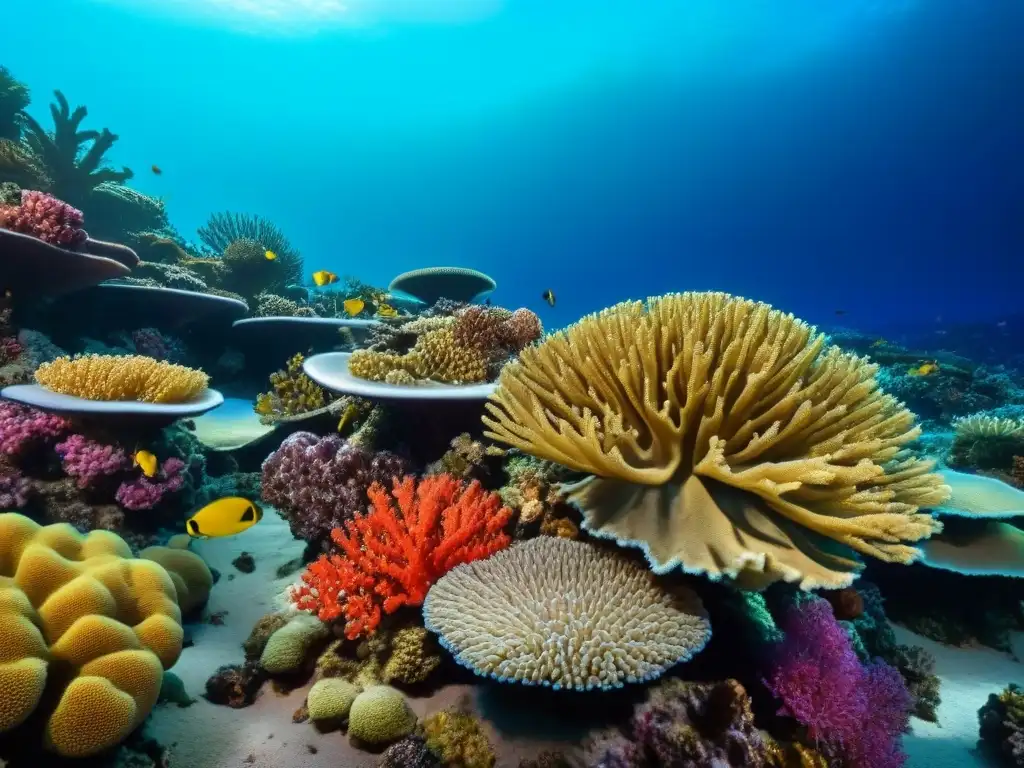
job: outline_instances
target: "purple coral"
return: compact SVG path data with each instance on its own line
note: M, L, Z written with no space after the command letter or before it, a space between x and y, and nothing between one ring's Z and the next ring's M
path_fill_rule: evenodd
M21 195L21 202L19 206L0 206L0 227L32 236L51 244L67 248L76 248L86 241L88 235L82 228L84 217L81 211L43 192L22 190Z
M0 510L20 509L26 505L32 489L31 481L24 477L14 469L9 467L2 467L0 471Z
M340 526L357 512L364 512L368 504L366 490L375 481L389 488L393 478L405 475L409 470L407 462L396 455L386 452L374 453L350 444L336 434L321 438L309 432L299 432L290 436L264 462L262 468L262 499L277 508L289 523L292 533L316 548L326 548L332 529Z
M132 332L131 339L137 354L160 360L171 360L180 356L180 344L175 340L163 334L156 328L142 328Z
M788 612L783 625L785 636L776 650L774 667L766 684L783 703L780 713L792 717L805 726L808 736L822 753L833 758L843 765L879 768L897 768L905 763L906 757L901 748L900 735L907 729L913 702L897 670L880 661L861 665L842 626L836 621L829 602L813 598Z
M0 402L0 452L10 456L22 454L31 444L61 436L69 427L69 423L63 418L27 407L7 402Z
M77 486L82 489L92 486L99 478L112 475L129 468L130 464L127 455L120 449L114 446L101 444L78 434L73 434L55 446L55 450L62 460L62 467L67 474L75 478Z
M161 502L166 494L176 492L183 487L185 479L183 472L186 463L177 458L168 458L163 462L157 478L152 479L141 476L135 480L123 482L118 488L115 495L116 501L128 510L142 510L151 509Z

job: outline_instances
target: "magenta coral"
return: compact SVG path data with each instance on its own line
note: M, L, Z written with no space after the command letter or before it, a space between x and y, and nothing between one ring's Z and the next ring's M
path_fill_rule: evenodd
M81 211L43 192L22 190L21 195L21 202L19 206L0 206L0 227L32 236L51 244L67 248L75 248L84 243L88 236L82 227L85 219Z
M7 455L19 455L31 444L59 437L69 429L69 423L63 418L30 408L7 402L0 402L0 452Z
M143 476L131 481L126 481L118 487L115 497L118 503L130 510L142 510L151 509L161 502L166 494L178 491L183 487L185 478L183 471L186 465L182 460L175 458L168 458L163 463L160 470L158 479L150 479Z
M900 734L907 729L913 702L898 671L879 661L861 666L843 626L836 621L829 602L813 598L788 612L783 627L785 635L776 650L774 667L766 684L783 703L780 713L794 718L805 726L808 737L822 753L835 759L839 765L879 768L899 768L907 759L900 746Z
M0 470L0 511L21 508L27 504L29 495L32 489L31 481L12 468L6 467Z
M99 443L76 433L55 446L55 450L62 460L62 467L67 474L76 478L76 486L83 489L93 485L98 478L111 475L131 467L125 452L116 447Z
M269 455L262 467L262 499L275 507L288 522L294 536L308 541L313 549L327 550L332 529L339 528L356 514L364 512L368 505L367 490L374 481L390 488L394 478L404 476L410 470L406 461L388 452L374 453L352 445L336 434L321 438L309 432L298 432L288 437L275 452Z

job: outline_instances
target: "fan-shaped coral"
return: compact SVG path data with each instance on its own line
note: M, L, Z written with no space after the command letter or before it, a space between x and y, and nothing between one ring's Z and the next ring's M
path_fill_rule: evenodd
M460 663L476 672L502 681L582 690L613 688L658 677L670 667L693 656L705 646L711 627L698 597L684 587L669 591L658 585L653 575L620 555L589 544L562 538L541 537L519 544L488 559L455 568L432 587L424 605L424 621Z
M154 561L132 558L130 548L121 538L102 530L83 536L66 523L42 527L17 513L0 514L0 634L4 639L0 652L0 732L12 730L34 714L45 718L46 747L65 756L84 756L98 752L121 741L144 720L158 698L163 670L173 665L181 651L183 635L174 584L166 569ZM42 694L51 686L57 695L52 702ZM43 705L47 712L34 712Z
M917 436L913 414L877 387L874 364L825 345L824 337L802 322L767 305L718 293L684 293L615 305L524 351L520 360L505 367L484 421L492 438L591 475L567 489L591 533L643 548L656 572L678 568L715 577L740 577L751 587L785 579L806 588L847 586L860 566L854 552L907 564L921 555L911 544L939 529L939 523L918 508L940 503L948 492L929 462L919 460L902 448Z
M41 365L35 373L36 382L51 391L92 400L112 401L131 400L155 403L178 403L192 400L206 389L209 377L201 371L143 356L86 355L74 358L63 357Z

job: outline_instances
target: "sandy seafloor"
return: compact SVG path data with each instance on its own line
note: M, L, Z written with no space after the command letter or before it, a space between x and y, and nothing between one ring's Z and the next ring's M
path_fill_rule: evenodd
M205 623L190 626L194 646L185 649L173 670L182 680L189 694L198 699L190 708L159 704L147 724L147 733L169 748L169 768L375 768L379 756L352 748L343 733L320 734L310 723L292 723L292 714L303 704L306 686L280 696L267 683L253 705L239 710L212 704L202 697L206 680L220 665L240 663L243 657L241 645L260 616L283 605L280 596L296 576L274 579L278 567L302 554L303 543L292 538L286 523L270 508L259 525L236 537L194 542L193 549L222 574L206 607L208 613L227 611L222 626ZM922 645L935 655L942 684L938 725L912 719L913 732L903 737L911 768L970 768L990 765L976 750L978 727L977 711L990 693L1001 690L1009 681L1024 684L1024 665L1007 654L984 648L950 648L896 627L899 642ZM558 743L518 735L503 734L488 724L488 734L498 753L498 768L516 768L521 758L531 756ZM467 700L473 703L473 688L452 684L427 699L410 699L414 710L421 717ZM256 568L250 575L239 572L230 562L244 550L255 556ZM1014 638L1018 656L1024 660L1024 635Z

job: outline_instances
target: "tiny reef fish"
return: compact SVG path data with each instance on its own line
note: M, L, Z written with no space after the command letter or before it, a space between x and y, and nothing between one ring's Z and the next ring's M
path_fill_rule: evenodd
M908 370L908 375L913 376L928 376L940 370L939 364L935 361L925 362L919 366L913 367Z
M365 306L364 300L360 298L351 298L343 301L343 306L346 313L350 316L354 316L362 312Z
M269 249L265 251L265 259L268 261L275 261L277 258L277 254L273 251Z
M140 450L133 455L133 466L138 466L141 470L144 476L148 478L152 478L156 475L158 467L158 461L155 455L148 451Z
M340 433L349 422L355 415L358 410L358 408L355 403L350 403L344 410L341 415L337 427L337 431Z
M556 298L554 293L551 289L547 289L542 293L541 297L549 306L554 307L556 303Z
M377 315L381 317L390 318L398 317L398 310L387 304L379 304L377 310Z
M162 169L158 166L154 164L154 165L151 166L151 170L154 175L161 175L162 173Z
M887 346L888 342L884 339L879 338L871 344L871 347L875 348Z
M338 276L332 272L325 270L319 270L321 271L314 272L312 276L314 282L317 287L322 287L334 283L338 281Z
M186 529L189 535L196 538L220 537L233 535L243 532L260 521L263 515L262 509L250 500L239 497L225 497L210 503L201 509L186 522Z
M837 309L836 311L835 309L835 315L840 316L842 316L846 314L846 310L841 309Z

